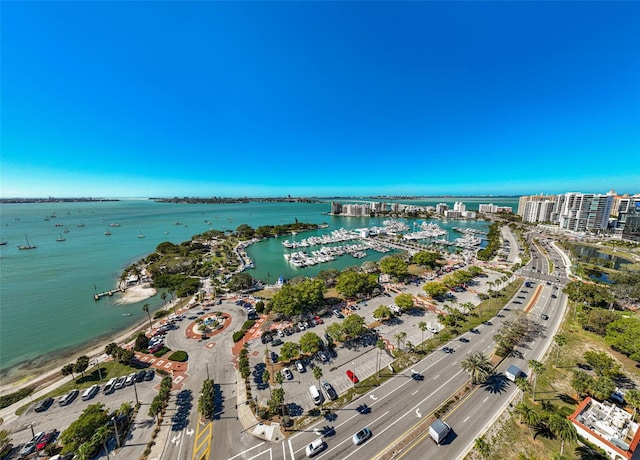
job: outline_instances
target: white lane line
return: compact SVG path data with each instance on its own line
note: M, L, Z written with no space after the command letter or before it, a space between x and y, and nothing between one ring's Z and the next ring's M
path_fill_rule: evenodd
M463 423L467 423L466 422L470 417L471 416L467 416L463 421Z
M483 338L480 342L481 343L483 343L486 339L487 338Z
M347 437L346 439L341 442L330 449L326 450L323 454L321 454L319 458L321 458L325 456L330 452L336 449L342 445L343 444L347 442L351 443L352 442L351 437ZM386 411L385 413L368 424L369 427L382 418L389 414L389 411ZM342 460L344 460L361 448L364 445L362 445L348 456L346 457L342 457Z
M488 395L482 402L485 403L488 399Z
M257 445L250 448L228 459L228 460L232 460L238 457L243 455L248 452L256 448L261 446L267 442L262 442L258 444Z
M453 366L454 366L458 364L457 362L454 362L450 365Z
M420 390L416 390L416 391L412 393L412 396L416 395Z
M288 439L288 441L291 457L292 460L296 460L295 459L294 451L292 446L291 439ZM286 460L286 455L284 457Z
M440 376L440 374L438 374L438 375L434 377L434 380L438 379Z

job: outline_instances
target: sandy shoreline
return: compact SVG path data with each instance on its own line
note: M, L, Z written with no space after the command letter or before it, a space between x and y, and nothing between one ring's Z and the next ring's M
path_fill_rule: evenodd
M118 298L115 302L117 304L127 304L136 303L144 300L153 296L157 293L157 289L150 287L149 283L144 285L138 285L127 288L124 292L120 294Z

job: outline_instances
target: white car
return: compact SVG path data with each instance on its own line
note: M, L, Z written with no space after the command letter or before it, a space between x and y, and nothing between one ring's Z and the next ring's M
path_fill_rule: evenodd
M314 456L325 449L327 445L326 444L323 440L322 438L318 438L309 444L306 448L306 455L310 458Z
M306 372L306 369L304 365L301 361L297 361L296 364L296 368L297 368L299 372L303 373Z
M293 375L291 371L287 368L286 367L282 369L282 373L284 377L288 380L292 380L293 379Z

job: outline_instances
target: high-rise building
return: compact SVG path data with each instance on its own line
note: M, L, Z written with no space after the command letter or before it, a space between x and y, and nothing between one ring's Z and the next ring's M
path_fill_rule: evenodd
M448 205L445 203L440 203L436 205L436 214L440 215L444 215L445 211L449 210L448 209Z
M553 213L557 204L556 196L542 195L535 195L533 196L524 196L519 199L517 214L521 216L524 222L551 222Z
M564 202L558 219L560 227L566 229L574 231L598 230L607 228L613 202L613 194L608 194L604 195L598 194L587 194L571 192L566 194Z

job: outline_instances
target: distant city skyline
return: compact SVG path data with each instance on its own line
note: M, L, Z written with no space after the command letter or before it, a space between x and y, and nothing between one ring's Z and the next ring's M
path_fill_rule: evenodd
M640 192L640 77L639 2L27 2L3 1L0 149L0 197L274 197L279 196L312 197L390 195L397 196L511 196L573 192L634 194Z

